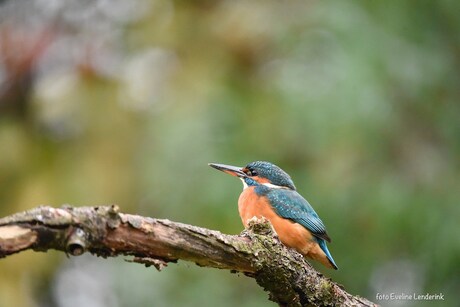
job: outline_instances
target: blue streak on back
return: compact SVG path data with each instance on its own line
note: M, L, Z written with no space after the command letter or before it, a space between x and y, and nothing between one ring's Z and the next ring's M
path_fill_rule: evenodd
M330 241L330 237L328 235L324 224L310 204L298 193L296 191L285 189L273 189L262 185L258 185L255 190L258 195L267 197L270 203L278 215L284 218L293 220L295 222L300 224L310 231L315 237L329 241Z

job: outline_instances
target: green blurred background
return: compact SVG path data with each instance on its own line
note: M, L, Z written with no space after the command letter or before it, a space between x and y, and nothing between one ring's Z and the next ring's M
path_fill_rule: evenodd
M242 183L207 167L208 161L242 165L255 160L268 160L282 167L292 176L300 193L310 201L325 223L334 242L328 246L341 270L334 271L315 265L321 272L344 285L348 291L376 301L376 293L444 293L445 302L378 301L383 305L406 306L458 306L460 286L460 17L460 1L194 1L112 0L82 1L4 0L0 2L0 217L43 204L58 206L65 203L76 205L118 204L124 212L164 218L236 234L243 229L235 207ZM160 272L118 259L103 260L89 255L69 259L57 252L40 253L26 252L0 261L0 306L274 306L251 278L181 262Z

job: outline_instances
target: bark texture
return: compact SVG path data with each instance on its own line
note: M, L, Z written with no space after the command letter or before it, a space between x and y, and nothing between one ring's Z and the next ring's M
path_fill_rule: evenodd
M377 306L366 299L349 294L340 286L318 272L299 254L281 244L268 221L255 219L241 235L226 235L216 231L166 220L121 213L118 207L114 206L82 207L64 206L60 208L40 207L0 219L0 259L25 250L44 251L54 249L76 256L88 252L104 257L114 257L120 255L134 256L131 261L155 266L159 271L170 262L175 262L180 259L193 262L200 266L219 268L239 272L256 279L257 283L269 293L269 299L276 302L281 306Z

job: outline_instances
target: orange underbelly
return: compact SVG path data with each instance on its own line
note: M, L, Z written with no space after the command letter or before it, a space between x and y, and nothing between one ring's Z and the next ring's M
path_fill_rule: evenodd
M317 245L317 243L310 232L303 226L288 219L285 219L277 215L266 199L262 197L260 197L253 191L254 187L247 187L240 196L238 203L239 214L245 227L247 228L249 220L254 217L260 218L264 217L270 221L274 228L280 240L287 246L294 248L302 254L306 255L313 251Z

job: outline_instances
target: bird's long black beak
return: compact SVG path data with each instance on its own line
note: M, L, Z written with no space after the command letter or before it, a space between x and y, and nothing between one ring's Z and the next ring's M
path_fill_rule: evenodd
M223 164L211 163L208 164L208 165L216 169L231 175L234 176L242 178L243 178L248 176L243 172L241 167L232 166Z

